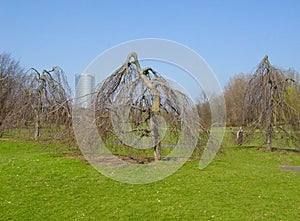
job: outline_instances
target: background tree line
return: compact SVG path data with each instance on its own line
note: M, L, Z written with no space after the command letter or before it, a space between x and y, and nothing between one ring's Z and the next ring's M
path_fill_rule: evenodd
M33 68L26 71L10 54L2 53L0 56L0 137L6 130L19 131L19 134L27 133L31 138L38 139L42 136L50 138L68 138L73 139L71 112L72 101L70 88L65 75L61 68L55 67L50 70L42 70L41 72ZM225 96L227 112L227 125L232 127L241 126L247 128L247 134L250 140L252 134L255 140L255 131L259 131L265 135L264 142L270 150L273 138L284 135L297 145L300 145L300 80L299 73L293 69L283 70L271 65L267 56L266 56L257 67L256 72L247 74L241 73L234 76L229 80L225 87L223 96ZM210 109L208 97L203 93L199 98L196 105L200 118L200 124L204 130L209 131L210 119ZM216 96L210 99L218 99L218 96Z

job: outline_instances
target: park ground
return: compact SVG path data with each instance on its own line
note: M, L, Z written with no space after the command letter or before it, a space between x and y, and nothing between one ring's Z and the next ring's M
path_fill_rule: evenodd
M141 185L133 185L121 183L110 179L104 176L97 171L82 158L73 156L74 152L71 147L65 144L36 143L29 141L18 141L2 138L0 142L0 220L279 220L300 220L300 172L293 170L283 170L281 166L300 166L300 153L285 151L266 152L262 149L234 147L223 148L209 166L203 170L199 170L199 161L188 162L174 174L158 182Z

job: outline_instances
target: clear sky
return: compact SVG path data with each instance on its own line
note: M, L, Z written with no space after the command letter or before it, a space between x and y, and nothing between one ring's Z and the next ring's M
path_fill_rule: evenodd
M0 0L0 19L1 23L0 40L0 53L7 52L20 61L25 68L35 67L39 70L48 69L57 65L65 71L72 87L74 87L74 75L82 73L88 64L98 55L111 47L126 41L142 38L161 38L176 41L193 49L205 59L214 71L222 86L226 85L230 77L241 72L247 73L255 70L256 66L267 53L271 63L282 68L292 68L300 72L300 1L285 0L238 0L232 1L212 0L178 1L150 0L146 1L138 0L121 1L61 0L28 0L24 1L20 0Z

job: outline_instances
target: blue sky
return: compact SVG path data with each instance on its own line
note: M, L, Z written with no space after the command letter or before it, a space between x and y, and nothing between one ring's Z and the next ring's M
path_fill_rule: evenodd
M34 67L40 70L45 69L58 65L65 71L72 87L74 86L74 75L83 72L86 67L94 58L105 50L123 42L141 38L160 38L172 40L185 45L194 50L205 59L214 71L222 86L226 85L230 77L241 72L247 73L255 70L256 66L267 53L272 64L284 68L292 68L300 72L300 1L295 0L259 1L238 0L234 1L209 0L205 1L163 1L159 0L143 1L132 0L128 1L75 1L54 0L50 1L39 0L33 1L0 0L0 19L1 23L0 44L0 53L5 52L11 53L13 57L20 60L22 65L27 68Z

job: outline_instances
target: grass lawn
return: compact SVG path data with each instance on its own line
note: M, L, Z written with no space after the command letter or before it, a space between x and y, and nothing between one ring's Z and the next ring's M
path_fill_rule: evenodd
M199 162L188 162L178 171L164 180L144 185L132 185L120 183L105 177L99 173L82 159L66 157L67 152L63 145L47 144L41 144L29 142L17 142L1 139L0 144L0 220L159 220L292 220L300 220L300 172L279 169L280 165L300 165L300 154L290 153L267 152L233 147L224 149L205 170L198 170Z

